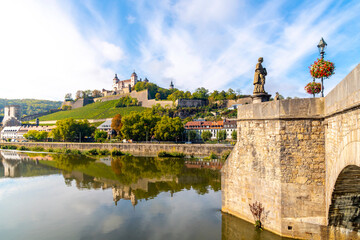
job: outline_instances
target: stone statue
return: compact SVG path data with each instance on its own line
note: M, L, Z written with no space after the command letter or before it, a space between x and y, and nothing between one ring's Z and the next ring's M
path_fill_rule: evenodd
M276 101L280 100L279 96L280 98L280 96L278 92L277 91L274 99Z
M254 80L253 85L254 83L254 89L253 94L255 94L266 93L264 89L265 79L265 77L267 74L266 68L263 68L262 64L261 63L263 62L263 58L261 56L258 60L258 62L256 65Z

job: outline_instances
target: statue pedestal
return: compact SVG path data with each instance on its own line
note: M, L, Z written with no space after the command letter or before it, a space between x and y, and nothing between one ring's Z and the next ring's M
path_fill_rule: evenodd
M255 94L251 96L252 98L252 103L257 103L266 102L270 100L271 95L266 93L257 93L259 94Z

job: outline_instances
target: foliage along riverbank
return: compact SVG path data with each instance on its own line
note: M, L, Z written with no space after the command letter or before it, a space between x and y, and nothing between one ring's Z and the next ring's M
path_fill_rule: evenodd
M0 149L9 150L27 151L38 152L47 152L54 153L73 154L81 155L96 156L105 156L109 155L114 156L121 156L125 155L128 156L132 156L132 154L128 152L124 152L113 148L112 150L104 149L100 149L94 148L87 150L72 149L64 148L45 148L40 146L36 146L28 147L21 145L15 146L17 145L11 145L5 144L7 145L0 145ZM163 151L159 151L156 155L160 158L184 158L188 157L192 158L196 157L193 155L188 155L184 154L186 153L173 151L171 152ZM209 156L206 156L202 159L207 160L220 159L221 161L225 161L232 151L228 150L221 153L223 154L218 155L213 152L210 153Z

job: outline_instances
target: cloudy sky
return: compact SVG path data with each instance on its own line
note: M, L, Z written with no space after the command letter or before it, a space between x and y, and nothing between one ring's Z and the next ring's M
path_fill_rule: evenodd
M66 93L74 93L80 89L110 89L115 72L122 79L128 79L135 68L140 78L147 77L150 81L167 88L172 80L177 88L192 91L199 87L221 90L230 88L239 89L245 94L251 93L254 68L259 57L263 57L268 73L265 89L273 95L276 91L285 96L308 97L303 88L311 79L307 68L319 55L316 45L322 36L328 44L325 58L335 62L336 74L325 81L325 92L330 90L359 63L360 37L360 0L311 1L205 0L160 0L156 1L144 0L93 1L65 0L18 0L0 2L0 98L27 98L63 100Z

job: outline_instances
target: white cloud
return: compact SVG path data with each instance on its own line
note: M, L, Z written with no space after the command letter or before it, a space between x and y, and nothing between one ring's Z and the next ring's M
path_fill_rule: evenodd
M116 10L110 12L102 10L88 2L76 5L70 2L53 0L45 1L30 0L26 1L5 1L0 3L0 53L1 80L0 97L15 98L42 98L62 100L67 92L74 92L79 89L95 89L109 88L114 73L127 77L134 67L142 77L147 77L161 86L167 87L170 83L169 79L173 79L177 88L192 90L198 87L205 87L211 90L232 87L241 89L243 93L251 93L254 68L259 56L264 57L264 65L268 70L266 89L272 93L277 91L286 96L290 95L305 96L303 87L310 79L307 68L317 53L316 45L322 36L328 41L332 59L338 67L336 76L327 81L326 91L336 84L349 68L336 64L353 53L344 54L360 39L360 26L357 22L360 10L360 3L356 1L340 2L330 0L317 2L291 3L287 1L269 1L257 5L250 1L226 0L199 0L157 1L156 4L140 0L132 3L132 13L121 14ZM122 27L120 19L132 24L130 28ZM357 61L354 56L348 65L354 65Z
M103 40L95 40L91 37L83 36L80 32L71 16L67 6L60 5L58 1L6 1L0 3L0 27L2 34L0 40L0 59L2 86L0 90L0 96L10 98L42 98L62 100L65 93L74 92L78 89L87 89L102 88L112 77L115 70L104 65L123 59L124 54L121 48Z
M164 1L155 9L148 10L156 17L150 18L144 13L143 24L146 26L148 37L142 39L141 48L142 57L139 63L143 71L151 75L161 85L168 86L166 79L175 79L177 88L193 89L203 86L212 90L236 85L246 93L252 93L252 79L255 65L259 56L264 57L264 65L268 70L267 90L272 92L279 91L285 95L304 95L303 87L310 79L307 66L312 62L304 62L308 57L317 53L316 45L321 37L336 42L336 38L342 38L337 33L344 26L357 18L360 4L356 3L341 8L333 1L313 2L309 0L287 14L284 11L285 1L270 1L258 8L236 1L193 1L181 0L172 5L169 1ZM138 11L143 13L147 11L140 3Z

